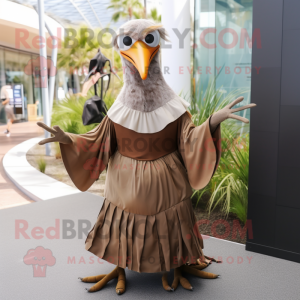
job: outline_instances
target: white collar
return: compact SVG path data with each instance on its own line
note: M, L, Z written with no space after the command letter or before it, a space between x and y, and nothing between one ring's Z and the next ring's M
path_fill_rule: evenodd
M162 106L150 112L143 112L135 110L126 106L121 102L116 99L116 100L108 111L107 116L114 122L126 128L130 129L139 133L155 133L160 131L166 127L170 123L177 119L186 112L186 108L191 104L178 96L177 96L166 103Z

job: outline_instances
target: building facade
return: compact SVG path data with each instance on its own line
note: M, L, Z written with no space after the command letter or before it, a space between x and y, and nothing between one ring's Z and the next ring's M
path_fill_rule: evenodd
M21 99L23 107L22 113L15 109L15 116L18 121L24 121L28 120L28 113L27 106L31 104L36 104L37 116L42 116L43 111L41 95L41 81L39 77L39 73L35 68L36 64L39 60L39 42L38 17L37 13L34 9L12 2L4 0L0 2L0 89L4 86L11 86L10 93L11 104L13 105L16 100L13 93L14 88L20 88L21 94ZM68 87L68 82L69 76L62 71L57 73L56 78L55 97L57 98L59 88L63 88L67 93ZM46 16L45 20L53 32L62 38L64 33L63 27L50 17ZM4 107L0 103L0 124L6 123L6 117L4 111ZM47 39L47 54L50 62L51 52L51 45L49 42L50 37L47 31L46 37Z

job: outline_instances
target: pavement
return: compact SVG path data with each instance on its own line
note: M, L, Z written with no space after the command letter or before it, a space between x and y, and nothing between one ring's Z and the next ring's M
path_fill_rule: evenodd
M89 293L84 289L93 285L79 281L77 277L82 277L109 273L115 266L99 259L84 248L86 236L80 228L88 227L85 232L91 228L96 220L103 201L101 197L86 193L80 193L49 200L0 210L0 234L1 238L0 249L0 282L1 300L13 300L17 299L28 300L41 299L45 300L62 299L78 300L109 299L169 299L218 299L227 300L241 299L268 300L281 299L298 300L300 293L300 264L293 262L247 251L244 245L205 236L204 243L204 254L218 258L222 258L223 263L219 264L214 263L208 267L207 271L222 275L218 278L213 280L197 278L190 275L186 276L194 288L191 292L180 287L174 292L163 291L160 273L148 274L140 274L126 269L127 286L125 294L117 296L115 292L116 280L112 281L100 291L93 293ZM48 265L39 269L32 265L33 261L24 262L24 258L30 250L34 251L39 246L49 250L44 255ZM172 283L172 271L169 275L169 283Z
M2 163L3 157L10 149L19 144L29 139L42 135L43 133L42 129L37 126L35 122L25 122L23 123L17 123L12 125L11 131L11 135L12 136L8 137L2 133L6 128L6 126L0 126L0 194L0 209L12 207L27 204L34 202L30 198L20 191L9 179L5 173L3 167Z

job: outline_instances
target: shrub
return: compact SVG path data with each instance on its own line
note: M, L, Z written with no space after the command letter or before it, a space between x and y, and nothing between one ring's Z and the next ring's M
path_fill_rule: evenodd
M89 126L84 126L82 122L82 116L84 105L86 98L84 97L80 97L72 95L73 96L68 96L57 104L56 103L53 107L52 119L51 121L52 125L58 125L66 132L72 133L81 134L85 133L93 129L97 124L87 125Z
M52 125L59 125L61 129L66 132L78 134L83 134L95 128L99 124L93 124L85 126L82 122L82 115L85 102L89 98L94 94L90 91L87 97L75 96L76 95L68 96L57 104L53 106L52 120L51 121ZM104 100L106 104L108 109L110 108L114 101L114 99L109 91L105 96Z
M202 86L197 90L194 96L191 100L191 104L189 110L193 117L192 120L196 126L200 125L206 121L210 116L210 115L226 106L238 97L248 92L250 90L243 88L237 89L232 91L227 94L222 87L216 89L215 87L217 76L210 80L205 91Z
M53 143L54 145L55 158L57 159L61 159L62 158L61 153L60 147L58 142Z
M37 159L38 168L40 172L45 173L45 171L47 164L44 158L42 157L41 157Z
M241 125L235 121L227 120L221 124L222 138L222 152L219 166L209 184L203 189L198 191L194 191L193 196L196 201L196 207L205 194L209 199L207 205L207 210L210 214L214 209L218 208L227 216L229 212L234 213L241 222L245 223L247 218L248 190L249 151L249 136L247 133L248 126L243 124ZM248 92L248 89L237 89L225 95L222 88L215 89L216 77L210 80L205 92L201 86L196 96L191 101L191 106L190 110L193 122L198 126L205 122L210 115L227 105L239 96ZM240 134L242 126L245 134Z
M227 216L229 212L235 213L241 222L245 223L247 219L248 191L248 182L249 160L249 135L247 134L243 140L244 140L243 144L238 144L236 143L228 153L221 158L219 167L212 180L213 189L208 204L208 209L209 213L217 207L220 207L222 212Z

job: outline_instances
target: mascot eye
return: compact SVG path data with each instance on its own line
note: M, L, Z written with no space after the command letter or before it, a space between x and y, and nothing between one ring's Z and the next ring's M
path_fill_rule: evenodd
M123 39L123 41L124 45L129 46L133 45L132 44L132 38L128 36L125 36Z
M154 36L152 34L148 34L145 38L146 43L150 44L153 43L154 39Z
M155 47L158 46L158 45L160 41L160 35L158 31L159 30L156 30L150 33L145 37L143 41L148 45L151 47Z
M136 40L127 35L120 35L119 37L118 35L117 42L119 49L125 51L131 48L131 47L136 41Z

